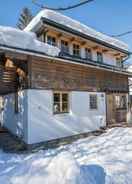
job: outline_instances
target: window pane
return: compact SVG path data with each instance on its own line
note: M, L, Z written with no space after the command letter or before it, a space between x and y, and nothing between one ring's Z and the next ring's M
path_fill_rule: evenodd
M65 53L69 53L69 46L67 41L61 40L61 51Z
M92 59L92 54L91 49L86 48L85 51L86 59Z
M59 113L61 111L60 107L60 103L54 103L54 113Z
M76 44L73 44L73 55L76 56L80 56L80 46Z
M64 112L68 112L68 103L64 103L63 101L62 106L62 111Z
M56 41L55 37L49 36L47 36L47 43L54 46L56 45Z
M123 108L127 108L127 100L126 96L122 96L121 103L121 107Z
M62 94L62 101L67 102L68 102L68 94Z
M68 112L68 102L69 104L68 99L68 94L67 93L57 92L58 93L54 93L54 99L53 97L54 100L53 105L53 109L54 113L57 113Z
M97 95L90 95L90 109L97 109Z
M118 67L122 67L122 62L120 58L116 58L116 62Z
M125 95L117 95L116 94L115 99L116 108L125 109L127 108L127 99Z
M97 61L99 62L103 62L103 56L101 52L97 52Z
M54 96L54 102L60 102L60 94L59 93L55 93Z

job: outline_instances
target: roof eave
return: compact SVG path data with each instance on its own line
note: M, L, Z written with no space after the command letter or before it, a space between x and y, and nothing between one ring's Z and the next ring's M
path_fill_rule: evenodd
M34 56L39 57L47 58L51 60L62 61L67 63L71 63L79 65L81 65L85 66L99 69L113 72L118 73L129 76L130 77L132 77L132 72L125 71L127 72L121 71L117 71L113 68L114 69L109 69L96 65L96 64L92 66L91 64L77 61L73 60L69 58L68 59L55 56L54 57L40 52L31 50L18 48L14 47L12 47L4 45L0 45L0 49L2 50L2 54L3 53L7 51L15 52L18 53L28 55L26 56L30 55Z
M106 42L98 39L94 37L87 35L84 33L82 33L78 31L73 29L61 24L51 20L52 19L44 18L46 17L42 17L41 20L43 23L44 24L46 24L57 28L70 33L76 35L85 39L87 39L91 41L95 42L104 46L118 51L123 53L127 55L130 55L131 54L128 50L122 49Z

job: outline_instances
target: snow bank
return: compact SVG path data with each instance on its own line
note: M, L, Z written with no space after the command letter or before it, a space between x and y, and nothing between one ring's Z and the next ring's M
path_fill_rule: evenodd
M37 27L39 28L41 25L41 18L44 17L53 21L61 24L68 27L80 32L81 33L85 33L87 35L97 39L105 42L111 45L118 47L127 51L128 51L128 45L123 42L106 35L102 33L98 32L91 28L83 24L78 21L74 20L69 17L63 15L63 14L50 10L45 9L45 10L40 11L36 17L34 18L33 19L25 29L25 31L31 31L35 29Z
M42 42L38 41L35 34L34 33L22 31L14 28L8 27L6 27L0 26L0 45L2 45L10 47L14 47L27 50L32 51L40 52L49 55L54 56L58 56L58 55L60 51L57 47L54 47Z
M27 156L22 160L22 155L18 160L13 157L8 164L9 167L4 171L0 167L0 183L7 184L25 184L23 183L30 184L60 184L58 183L65 184L86 184L84 178L86 179L84 176L84 173L81 172L80 167L77 163L73 156L68 152L65 151L54 155L50 154L49 157L45 155L44 154L43 150L42 152L32 155ZM95 184L94 180L91 175L87 173L87 181L90 184ZM16 163L12 164L13 160L14 161L16 160Z
M91 136L87 138L79 140L70 145L63 146L57 149L53 149L45 151L41 151L37 153L33 154L18 155L16 154L7 154L1 151L0 152L0 183L5 184L60 184L58 183L65 184L132 184L132 128L114 128L107 131L108 132L99 136Z

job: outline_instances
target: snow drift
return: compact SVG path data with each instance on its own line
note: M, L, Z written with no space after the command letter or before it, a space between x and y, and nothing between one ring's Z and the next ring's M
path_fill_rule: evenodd
M31 154L9 154L5 153L0 150L0 184L60 184L58 183L65 184L132 184L132 128L114 128L107 131L108 132L99 136L91 136L87 138L79 140L70 145L63 146L59 148L43 151L43 150L37 153Z
M23 161L18 159L18 157L14 158L14 156L10 162L8 162L9 166L4 172L0 169L1 170L0 175L0 183L7 184L25 184L23 183L30 184L59 184L61 181L61 184L86 184L85 177L83 172L81 172L80 167L72 155L72 154L69 153L65 151L56 155L52 155L52 157L44 157L44 153L43 152L39 152L39 153L27 156ZM87 180L88 184L95 184L94 178L89 173L89 176L87 172ZM13 166L11 163L13 160L16 161Z
M27 50L29 51L33 51L40 52L44 54L46 54L52 56L58 56L59 52L60 52L59 48L55 47L39 41L37 39L35 33L27 32L19 30L15 28L9 27L0 26L0 46L14 47L14 48Z
M97 39L101 41L103 41L109 44L125 50L128 51L128 45L123 42L118 40L118 39L113 38L95 30L81 23L80 22L73 19L55 11L45 9L45 10L40 11L36 17L34 18L33 19L25 29L25 31L33 31L38 28L42 26L41 18L43 18L43 17L53 21L57 23L59 23L63 25L73 29L74 30L79 31L81 33L85 33L87 35Z

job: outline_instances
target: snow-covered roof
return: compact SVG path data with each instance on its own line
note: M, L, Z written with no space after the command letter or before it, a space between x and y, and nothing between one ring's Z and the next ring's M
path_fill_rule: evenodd
M34 28L35 30L37 26L39 28L41 25L41 18L46 18L50 20L68 27L75 30L75 31L79 31L80 33L84 33L86 35L97 39L98 40L102 41L110 45L117 47L126 51L128 51L128 45L123 42L111 37L97 31L83 24L78 21L74 20L73 19L62 14L51 10L44 9L39 12L36 17L33 18L33 19L28 25L25 29L25 31L34 31Z
M30 51L40 52L44 54L46 54L52 56L58 56L58 55L60 51L57 47L51 46L45 43L38 41L36 37L35 33L23 31L20 30L15 28L9 27L0 26L0 46L4 46L13 47L18 49L22 49Z

